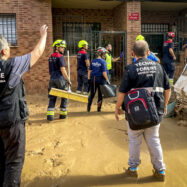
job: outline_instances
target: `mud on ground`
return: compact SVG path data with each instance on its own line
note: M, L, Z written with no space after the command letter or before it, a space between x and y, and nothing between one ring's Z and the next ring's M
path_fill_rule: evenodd
M187 127L183 126L178 126L176 119L164 119L161 125L160 133L161 141L164 153L164 157L167 168L166 175L166 182L157 182L152 176L152 167L148 150L144 142L142 145L141 158L142 162L139 168L139 180L124 178L124 171L128 166L128 138L126 124L123 114L119 122L114 120L115 99L109 100L105 100L101 113L96 113L96 106L93 102L92 112L86 113L86 104L79 103L70 101L68 109L69 113L68 118L64 120L58 120L58 110L56 111L55 120L49 124L46 120L46 112L48 101L47 96L35 96L27 96L30 115L26 125L26 154L24 166L22 174L22 187L111 187L132 187L158 187L162 186L167 187L187 187L187 181ZM59 100L57 105L59 107Z

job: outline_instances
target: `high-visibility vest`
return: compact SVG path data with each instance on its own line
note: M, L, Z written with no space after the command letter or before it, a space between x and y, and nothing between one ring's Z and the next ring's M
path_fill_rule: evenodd
M106 57L107 70L111 70L112 68L112 58L111 54L108 54L107 52Z

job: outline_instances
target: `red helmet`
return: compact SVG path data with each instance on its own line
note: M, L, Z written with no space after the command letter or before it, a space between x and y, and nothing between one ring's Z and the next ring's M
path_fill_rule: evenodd
M167 36L170 38L174 38L175 37L175 33L173 32L168 32Z

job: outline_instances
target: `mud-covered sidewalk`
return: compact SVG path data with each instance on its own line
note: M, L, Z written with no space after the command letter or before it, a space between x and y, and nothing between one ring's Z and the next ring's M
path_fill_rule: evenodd
M128 139L126 126L124 116L121 116L121 120L118 122L114 119L115 99L104 101L104 105L101 113L96 113L96 105L93 105L91 113L86 113L86 104L78 103L70 101L68 109L70 114L66 120L58 120L58 111L56 111L56 119L52 122L48 123L46 120L46 112L48 101L47 96L28 96L27 101L29 106L30 116L26 126L26 153L25 162L22 174L22 187L108 187L112 186L116 187L129 186L137 187L158 187L162 186L167 187L186 187L187 185L187 134L187 127L181 126L177 126L177 121L173 119L165 119L162 123L160 131L161 141L164 153L164 157L167 168L165 182L157 182L152 176L152 167L148 150L144 142L142 145L142 150L141 155L142 163L139 168L139 180L126 178L124 175L125 168L128 168Z

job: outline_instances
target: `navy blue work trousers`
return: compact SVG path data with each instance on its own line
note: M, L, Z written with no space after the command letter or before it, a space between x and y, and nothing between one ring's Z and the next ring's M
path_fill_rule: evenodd
M88 74L87 73L83 73L77 72L77 77L78 85L77 89L78 91L82 91L82 88L84 92L88 92ZM84 85L84 90L83 88Z
M19 187L21 182L21 174L24 161L25 153L25 122L20 122L16 124L9 128L0 129L0 187Z
M68 89L66 87L66 80L62 77L58 78L60 79L50 79L49 84L49 89L48 89L50 92L51 88L55 88L64 90ZM57 98L56 96L49 95L49 100L48 111L52 111L54 110ZM61 98L60 110L61 109L65 109L67 108L68 100L65 98Z

